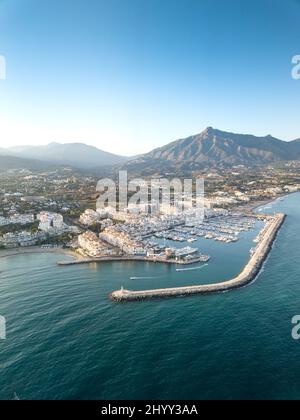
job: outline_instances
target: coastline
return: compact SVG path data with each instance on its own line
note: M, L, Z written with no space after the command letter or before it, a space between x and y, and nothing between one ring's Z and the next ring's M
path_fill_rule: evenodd
M282 214L277 214L275 218L268 228L267 232L256 250L240 274L235 278L231 280L219 283L161 289L139 291L123 290L123 289L115 291L110 294L110 299L116 302L144 300L156 298L163 298L201 294L207 294L228 291L246 286L256 278L260 271L271 250L275 239L285 219L286 215ZM54 254L71 256L74 260L57 262L58 266L68 266L80 264L111 262L137 262L164 263L184 265L188 265L188 263L178 262L166 260L159 260L147 257L117 256L105 256L97 258L87 258L73 250L60 247L56 248L43 248L35 245L34 247L0 250L0 259L29 254ZM291 194L284 194L273 199L260 201L239 209L239 210L255 212L255 210L268 204L273 203Z
M161 263L166 263L166 261L156 260L143 257L111 257L107 256L97 258L89 257L85 257L79 253L70 249L62 248L43 248L40 246L31 246L33 247L5 249L0 250L0 259L15 256L30 254L59 254L73 257L75 261L67 262L58 262L57 264L61 266L102 262L110 262L117 261L121 262L132 261L139 261ZM249 211L254 213L259 208L275 202L280 199L287 197L295 192L291 192L280 195L275 198L262 200L247 204L243 206L238 206L231 209L233 211L245 212Z
M288 192L290 193L286 193L276 196L278 197L273 198L269 198L264 200L257 201L252 203L249 203L243 206L234 207L232 210L237 211L250 211L254 212L261 207L264 207L270 204L272 204L276 202L278 200L283 199L289 196L289 195L297 193L298 192Z

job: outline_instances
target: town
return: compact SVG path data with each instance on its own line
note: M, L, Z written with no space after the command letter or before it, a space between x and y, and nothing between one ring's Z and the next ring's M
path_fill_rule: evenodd
M96 191L97 175L79 173L67 167L56 171L47 172L31 171L27 169L12 170L0 173L1 182L0 199L1 206L0 219L0 248L7 249L33 247L69 249L82 259L113 258L124 257L141 258L152 261L186 264L209 261L210 257L204 250L192 245L200 238L226 243L238 242L241 233L253 229L257 220L250 210L260 204L299 190L300 182L297 163L290 162L277 167L260 168L255 172L241 166L232 169L197 175L205 178L205 197L203 201L203 220L192 216L193 210L182 213L178 209L176 196L170 206L157 202L153 214L141 206L132 206L118 210L109 206L103 209L95 209L98 196Z

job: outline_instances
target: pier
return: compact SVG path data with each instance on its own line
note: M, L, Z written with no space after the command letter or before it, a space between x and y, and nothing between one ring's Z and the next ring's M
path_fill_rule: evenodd
M93 258L82 258L77 260L71 261L64 261L56 263L59 266L67 266L87 264L95 263L114 262L139 262L160 263L174 265L174 264L179 265L191 265L197 263L207 263L211 257L205 256L200 255L188 260L180 260L157 257L132 256L108 256Z
M209 294L229 291L243 287L255 280L271 250L275 239L285 219L286 215L284 214L276 214L268 223L268 225L258 245L249 261L240 274L235 278L228 281L212 284L193 286L179 287L137 291L131 291L122 289L111 293L110 297L113 301L118 302L135 301L159 298L167 298L200 294Z

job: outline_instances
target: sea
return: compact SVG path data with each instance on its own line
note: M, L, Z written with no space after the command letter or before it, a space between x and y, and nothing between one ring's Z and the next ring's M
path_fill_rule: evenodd
M261 226L259 222L253 231L243 233L239 242L227 244L201 239L196 244L203 253L212 255L210 263L197 270L177 272L175 266L145 263L107 263L59 267L56 262L72 258L57 254L37 254L0 258L0 315L6 318L6 340L0 340L0 400L11 400L16 395L22 400L47 400L158 399L236 400L241 399L300 399L300 342L292 338L292 318L300 313L300 193L295 193L257 210L264 213L284 212L288 215L262 271L255 282L239 290L219 294L117 304L108 298L111 292L122 287L133 290L152 288L221 282L238 274L249 258L249 252Z

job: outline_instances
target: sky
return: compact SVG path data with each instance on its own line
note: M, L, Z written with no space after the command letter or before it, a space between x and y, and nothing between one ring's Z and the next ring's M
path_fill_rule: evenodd
M300 81L291 77L292 57L300 54L299 22L300 18L300 0L62 0L0 0L0 54L6 59L6 80L0 80L0 147L46 144L53 142L82 142L116 154L131 155L146 152L180 138L201 132L208 126L227 131L265 135L271 134L278 138L290 140L300 137L299 111L300 103Z

